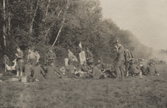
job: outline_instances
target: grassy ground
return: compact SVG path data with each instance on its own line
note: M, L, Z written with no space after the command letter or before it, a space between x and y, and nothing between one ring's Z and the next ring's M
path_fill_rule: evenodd
M116 81L112 79L93 80L93 79L67 79L50 80L46 80L42 82L35 82L26 84L19 82L10 82L6 81L4 82L0 82L0 108L167 108L167 70L166 66L157 66L161 76L149 76L142 79L138 77L131 77L127 78L123 81ZM7 75L7 74L3 77L12 77L12 75Z

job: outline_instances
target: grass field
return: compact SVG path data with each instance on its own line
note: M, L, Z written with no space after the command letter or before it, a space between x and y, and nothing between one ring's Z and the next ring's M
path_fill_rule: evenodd
M0 108L167 108L167 67L162 65L157 67L160 73L160 76L147 76L142 79L138 77L132 77L126 78L122 81L117 81L113 79L104 79L100 80L86 79L75 79L77 78L70 79L70 78L54 80L46 80L42 82L35 82L26 84L19 82L10 82L8 81L0 82ZM7 74L2 77L10 78L14 76Z

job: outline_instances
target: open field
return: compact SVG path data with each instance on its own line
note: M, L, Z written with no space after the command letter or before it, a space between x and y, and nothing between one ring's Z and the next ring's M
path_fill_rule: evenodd
M4 82L0 82L0 108L167 108L167 70L166 66L158 66L160 72L160 76L147 76L142 79L138 77L132 77L126 78L122 81L118 81L111 79L94 80L92 79L66 79L52 80L48 80L41 82L35 82L26 84L19 82L10 82L6 81ZM6 74L2 77L12 77Z

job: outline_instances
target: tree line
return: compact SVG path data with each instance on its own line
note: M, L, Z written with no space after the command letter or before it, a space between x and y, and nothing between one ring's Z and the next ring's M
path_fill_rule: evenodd
M120 29L112 19L107 19L103 18L102 12L102 8L99 0L2 0L0 8L1 17L0 23L3 24L0 31L0 40L2 51L9 55L9 56L13 57L11 54L15 52L15 45L24 46L35 46L36 50L37 48L43 58L49 47L53 47L56 51L57 57L60 60L66 56L66 50L69 49L76 55L78 54L79 48L78 44L81 42L84 47L89 47L92 52L93 52L95 60L98 60L101 56L107 63L111 63L115 56L115 53L113 45L117 37L126 49L127 48L133 53L136 58L148 58L154 49L148 47L144 45L128 30L124 30Z

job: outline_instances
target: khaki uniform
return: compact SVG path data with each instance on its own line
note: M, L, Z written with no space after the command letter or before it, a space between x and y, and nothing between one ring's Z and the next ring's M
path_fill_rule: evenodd
M40 65L36 65L38 66L35 66L33 70L34 72L33 77L38 80L40 81L44 79L45 72L43 70Z
M51 64L49 63L54 63L55 65L56 55L54 52L48 52L47 58L48 60L49 65Z
M28 62L32 64L34 67L37 62L36 54L33 52L32 52L28 54Z
M149 66L148 66L147 70L149 75L159 74L158 73L155 65L151 65Z
M146 61L143 61L142 64L141 69L143 74L146 75L148 74L147 65Z
M22 76L22 72L23 72L24 60L23 60L23 56L25 56L23 55L23 51L21 49L20 52L18 52L18 55L19 57L17 58L17 65L16 65L16 68L17 68L17 76L19 76L19 74L20 74L20 76ZM20 72L20 73L19 73Z
M139 74L141 71L137 65L133 63L133 65L132 63L129 69L129 73L134 74Z
M56 70L58 69L53 66L48 66L47 69L47 74L46 74L48 79L56 79L60 77L58 73L59 73L59 70Z
M86 56L87 60L88 65L92 65L93 63L93 54L88 50L86 53L87 58Z
M122 74L122 78L124 78L124 65L125 61L124 54L124 47L120 44L118 44L118 48L117 55L115 69L116 67L116 78L119 78L120 76L120 74Z
M26 77L27 75L27 77L32 75L32 72L33 68L31 64L26 64L25 67L25 72L24 73Z
M130 61L131 57L132 59L133 57L132 53L128 50L125 50L125 56L124 54L125 58L125 71L127 76L128 76L128 72L130 65L129 59Z
M94 66L93 69L93 78L96 79L100 79L101 75L101 72L100 72L98 67L96 66Z

